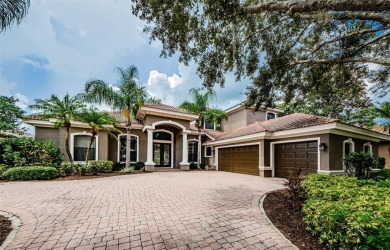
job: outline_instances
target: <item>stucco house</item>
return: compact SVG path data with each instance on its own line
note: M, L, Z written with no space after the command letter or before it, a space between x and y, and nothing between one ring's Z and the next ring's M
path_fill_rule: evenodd
M199 162L204 165L211 166L217 170L256 175L264 177L287 177L296 169L300 168L307 173L343 173L342 155L355 151L369 151L377 156L380 143L387 143L390 139L390 135L341 123L335 119L304 114L294 114L278 117L282 110L278 109L265 109L257 111L251 108L246 108L240 104L226 110L229 118L216 125L206 122L200 129L197 123L198 115L182 109L162 104L146 104L141 108L133 121L131 145L131 162L141 161L145 163L147 172L160 168L175 168L189 171L190 162ZM119 113L110 113L121 123L119 127L124 133L118 135L118 141L109 137L106 132L99 132L90 155L90 159L109 160L116 162L125 162L125 121ZM23 122L35 126L35 140L51 140L64 151L65 129L54 129L54 120L43 120L36 116L29 116ZM84 161L85 152L89 141L89 128L85 123L73 122L71 127L70 144L71 152L75 161Z

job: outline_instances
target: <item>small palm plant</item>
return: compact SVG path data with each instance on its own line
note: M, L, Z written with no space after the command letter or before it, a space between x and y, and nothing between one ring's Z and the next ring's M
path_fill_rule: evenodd
M389 133L390 133L390 102L385 102L381 104L380 107L375 108L375 111L378 116L378 118L376 122L383 127L383 131ZM390 140L389 142L389 148L388 146L389 156L390 154Z
M83 99L90 103L105 104L110 105L112 109L121 112L126 121L126 167L130 167L130 143L131 139L132 117L135 117L139 109L144 103L146 96L146 89L138 83L138 69L133 65L125 69L117 68L120 77L117 85L111 85L101 80L92 80L87 82L85 86L85 93L81 95Z
M62 100L56 95L52 94L50 98L45 100L41 99L35 99L35 104L28 106L34 110L38 110L42 112L40 115L45 119L54 118L56 119L55 124L55 128L59 128L64 127L66 128L65 149L72 166L73 166L73 158L69 146L69 141L71 122L80 112L85 106L81 99L76 96L72 97L67 93Z
M95 108L91 108L85 110L79 114L78 113L77 119L81 122L88 124L91 128L91 134L92 134L85 158L85 166L87 166L89 158L90 150L94 142L99 131L106 131L109 136L117 140L117 138L113 132L120 133L122 132L115 127L118 123L116 119L108 114L107 112L98 112Z

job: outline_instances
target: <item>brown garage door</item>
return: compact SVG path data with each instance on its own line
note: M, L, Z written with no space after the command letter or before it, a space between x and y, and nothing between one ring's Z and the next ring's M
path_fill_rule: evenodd
M280 144L275 144L275 176L280 177L288 177L301 167L303 174L312 173L316 173L318 168L318 141L307 141L303 142Z
M218 170L225 171L255 175L259 175L259 145L252 145L250 146L242 146L238 147L222 148L218 149Z

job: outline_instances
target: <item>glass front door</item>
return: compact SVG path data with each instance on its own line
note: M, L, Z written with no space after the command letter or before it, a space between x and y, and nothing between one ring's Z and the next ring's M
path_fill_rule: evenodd
M153 160L155 163L156 164L155 167L171 167L171 144L161 143L154 143L153 146Z

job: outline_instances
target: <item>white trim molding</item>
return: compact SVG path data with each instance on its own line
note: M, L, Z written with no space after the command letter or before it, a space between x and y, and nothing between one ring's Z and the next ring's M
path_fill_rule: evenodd
M280 144L291 143L309 141L317 141L317 166L317 172L320 171L321 159L321 153L319 148L320 142L321 144L320 137L311 137L313 138L308 138L292 140L288 140L271 142L270 145L270 165L272 172L272 177L275 177L275 158L274 160L275 154L275 144Z
M88 133L85 131L82 132L75 132L70 134L70 152L73 159L74 160L74 137L80 135L92 137L92 133ZM95 160L98 160L98 135L96 135L95 140ZM86 161L84 160L85 161L73 161L77 163L82 163Z
M369 150L368 152L372 154L373 154L373 149L372 145L369 141L364 144L363 145L363 151L364 151L366 146L368 146Z
M345 156L345 144L349 144L350 146L350 153L355 152L355 142L351 139L353 138L348 138L348 139L343 141L343 159Z
M163 125L170 125L182 129L182 132L187 132L187 129L182 124L169 120L161 120L163 121L159 121L152 123L153 124L149 126L145 126L142 131L144 132L144 131L148 129L152 129L155 130L156 128L156 126Z
M213 147L211 146L205 146L204 149L204 157L209 158L215 157L214 156L213 151ZM211 155L207 155L207 148L211 148Z
M137 118L143 120L144 118L147 114L161 116L168 116L174 118L184 118L188 120L195 120L199 118L199 115L193 114L189 114L180 112L170 111L154 108L148 107L142 106L144 107L141 107L137 114Z
M260 171L262 166L261 165L261 142L252 142L254 143L249 143L237 144L222 146L215 147L215 159L214 164L217 172L218 170L218 156L219 158L218 152L220 148L240 147L244 146L257 145L259 146L259 150L258 154L259 158L259 163L258 167Z
M174 133L168 130L162 129L157 129L153 131L153 135L151 136L154 136L154 133L157 132L162 132L169 133L171 136L171 140L157 140L153 139L153 146L155 142L156 143L160 143L171 144L171 164L170 168L173 168L174 156ZM154 152L154 145L153 147L153 154ZM163 167L159 167L157 168L161 168ZM154 157L154 154L153 155Z
M127 136L127 134L118 134L117 139L118 137L117 150L117 161L121 163L125 163L121 161L120 160L120 137L123 136ZM137 148L136 161L134 162L138 162L139 160L139 136L134 134L129 135L132 137L136 137L137 138L137 142L136 146ZM132 163L134 163L133 161Z

